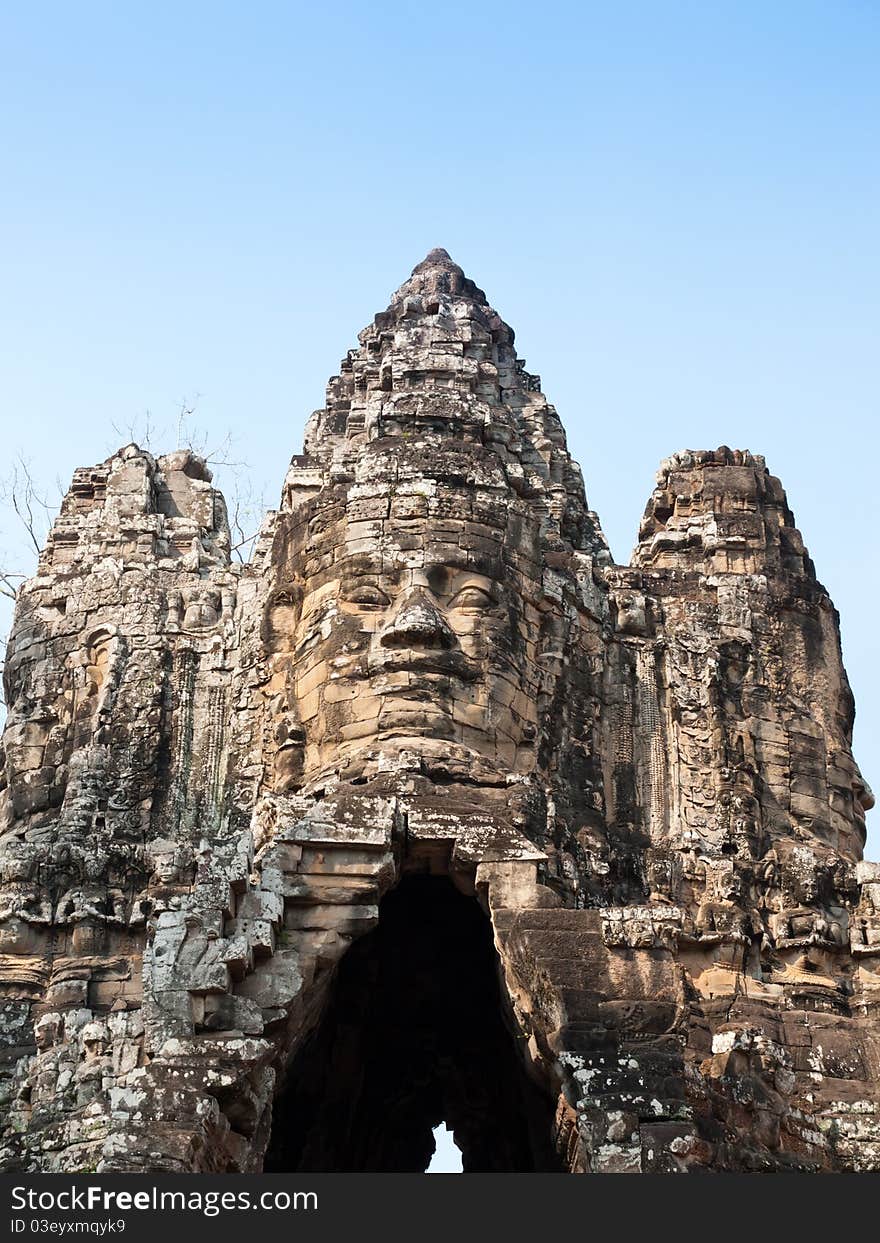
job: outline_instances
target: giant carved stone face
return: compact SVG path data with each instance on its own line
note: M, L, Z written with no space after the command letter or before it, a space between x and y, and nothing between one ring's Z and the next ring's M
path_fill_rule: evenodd
M438 771L446 763L480 776L524 772L533 767L540 681L541 597L537 523L528 506L506 488L482 488L464 479L418 477L405 483L350 487L329 505L314 507L287 528L278 585L269 600L265 638L270 657L269 702L275 706L275 789L304 787L335 771L352 775L409 751Z

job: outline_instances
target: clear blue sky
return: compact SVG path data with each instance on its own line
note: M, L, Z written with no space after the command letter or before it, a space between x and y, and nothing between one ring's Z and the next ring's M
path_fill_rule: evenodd
M867 776L880 786L877 588L878 126L880 6L872 2L506 3L100 4L7 5L0 24L0 235L3 239L0 370L4 449L21 449L47 480L106 456L117 439L111 425L134 422L146 411L171 430L181 396L200 393L199 420L218 439L231 428L256 482L274 504L287 460L300 447L303 423L356 334L431 246L446 246L515 328L519 347L559 410L617 559L627 560L659 459L676 449L727 444L762 452L784 483L819 572L841 610L845 655L859 706L856 753Z

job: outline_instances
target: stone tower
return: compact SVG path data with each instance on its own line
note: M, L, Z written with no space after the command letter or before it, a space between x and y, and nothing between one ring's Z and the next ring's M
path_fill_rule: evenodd
M815 575L779 482L747 451L684 452L663 462L630 566L614 565L556 413L515 352L513 333L444 250L433 250L346 356L285 478L280 508L267 515L252 564L231 566L225 507L203 462L186 451L156 459L133 444L75 476L34 577L21 591L5 667L8 714L0 758L0 1008L4 1099L0 1156L3 1170L102 1171L423 1170L441 1119L454 1131L467 1171L880 1170L880 867L861 861L870 794L850 753L853 701L842 665L836 612Z

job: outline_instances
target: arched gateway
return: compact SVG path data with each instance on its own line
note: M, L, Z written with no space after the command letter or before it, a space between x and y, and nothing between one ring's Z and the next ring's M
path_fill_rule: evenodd
M475 899L461 894L447 878L412 871L380 901L378 926L354 943L342 959L322 1019L292 1061L274 1110L273 1133L264 1169L271 1171L314 1170L424 1172L434 1151L433 1129L444 1120L461 1148L464 1172L527 1172L565 1169L553 1145L556 1090L529 1076L530 1058L517 1046L519 1034L501 979L490 923Z
M630 566L614 565L554 410L513 350L513 334L444 251L431 251L347 356L291 467L251 565L231 567L225 508L203 463L185 450L156 460L133 445L75 477L34 579L21 592L6 667L0 855L0 1010L8 1080L0 1156L3 1168L201 1171L425 1169L439 1121L453 1129L466 1170L658 1171L880 1168L877 1025L880 869L861 860L869 793L851 756L852 700L841 663L836 616L805 551L781 487L755 455L727 449L679 454L663 463Z

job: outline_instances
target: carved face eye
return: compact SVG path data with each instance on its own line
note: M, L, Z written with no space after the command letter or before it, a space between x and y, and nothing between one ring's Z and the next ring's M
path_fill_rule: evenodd
M493 608L497 603L495 597L488 591L476 585L467 585L458 591L449 604L448 608L467 610L484 610Z
M365 608L378 608L387 607L390 602L388 595L379 588L373 585L363 585L355 587L344 593L343 598L345 602Z

